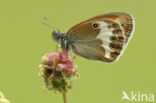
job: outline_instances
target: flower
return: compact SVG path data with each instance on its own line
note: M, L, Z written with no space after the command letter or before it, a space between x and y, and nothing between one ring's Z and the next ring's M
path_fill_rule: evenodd
M72 83L75 78L79 77L78 70L77 72L77 67L74 63L75 57L73 57L69 56L67 51L64 50L64 51L57 53L53 52L48 54L45 54L42 58L42 60L39 67L40 67L40 76L44 79L45 83L45 87L49 89L49 90L53 90L62 92L66 92L68 88L69 89L71 88Z
M10 103L9 100L8 100L4 97L3 93L0 92L0 103Z

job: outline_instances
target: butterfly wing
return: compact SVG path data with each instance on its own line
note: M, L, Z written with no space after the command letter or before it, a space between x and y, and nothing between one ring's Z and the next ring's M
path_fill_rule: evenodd
M120 12L118 13L111 13L98 16L95 17L80 23L71 28L66 34L68 38L70 47L73 52L81 56L91 60L100 60L106 62L112 62L116 60L119 56L123 50L126 46L130 37L132 36L132 32L134 27L134 23L132 16L126 13L122 13Z

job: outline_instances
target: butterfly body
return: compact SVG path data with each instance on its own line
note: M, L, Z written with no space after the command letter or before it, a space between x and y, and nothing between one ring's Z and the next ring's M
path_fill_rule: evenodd
M61 46L63 50L71 50L76 54L88 59L93 60L98 60L106 62L112 62L116 60L123 51L123 50L126 46L130 37L132 36L132 32L134 28L134 22L132 16L126 13L118 12L120 13L111 13L98 16L85 21L78 24L69 29L67 33L59 33L53 32L53 38L57 41L61 40Z

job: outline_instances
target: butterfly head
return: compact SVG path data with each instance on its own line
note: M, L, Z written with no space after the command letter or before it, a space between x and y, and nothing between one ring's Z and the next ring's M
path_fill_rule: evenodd
M59 30L58 32L54 31L52 33L52 37L55 41L59 42L63 37L63 35Z
M66 35L64 34L66 33L61 33L60 31L56 32L57 31L53 31L52 34L52 38L60 44L62 49L64 50L68 50L68 39Z

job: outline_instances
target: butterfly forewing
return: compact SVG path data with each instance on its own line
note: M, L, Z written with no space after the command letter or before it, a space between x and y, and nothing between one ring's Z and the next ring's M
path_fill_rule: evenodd
M85 21L74 26L70 29L69 30L66 34L67 35L69 44L72 51L77 54L88 59L95 60L100 60L106 62L112 62L116 60L119 56L125 47L129 38L130 37L131 37L134 25L132 16L126 13L110 13L108 14L100 15Z

